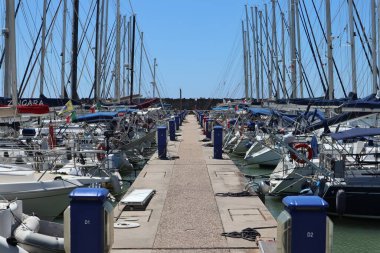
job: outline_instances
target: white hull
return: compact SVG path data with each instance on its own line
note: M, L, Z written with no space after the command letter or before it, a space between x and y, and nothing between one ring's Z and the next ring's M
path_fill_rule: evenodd
M244 160L248 163L246 164L255 164L272 166L276 166L279 162L282 156L279 153L279 151L274 150L270 148L264 147L264 148L254 153L249 157L248 158Z
M270 188L269 195L298 195L306 182L308 177L313 174L313 170L310 166L298 167L291 163L286 161L286 162L277 164L278 165L272 173L270 177Z
M30 182L8 183L4 183L0 184L0 195L4 197L8 200L18 199L23 201L23 205L24 213L37 215L43 219L50 220L56 217L65 210L65 209L69 204L69 193L76 188L85 186L76 180L69 180L65 181L61 180L50 180L48 181Z

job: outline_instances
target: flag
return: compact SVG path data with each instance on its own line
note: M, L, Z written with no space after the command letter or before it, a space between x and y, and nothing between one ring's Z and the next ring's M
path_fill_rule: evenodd
M70 115L68 115L65 119L67 124L68 123L72 122L77 119L76 112L74 111L72 111Z
M71 100L69 100L61 110L58 114L59 115L60 115L66 112L70 112L74 110L74 107Z

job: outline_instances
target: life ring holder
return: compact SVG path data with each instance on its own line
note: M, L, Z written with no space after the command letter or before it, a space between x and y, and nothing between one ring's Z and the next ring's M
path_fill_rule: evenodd
M97 153L96 155L98 160L101 161L105 159L106 155L105 153ZM102 143L101 143L97 145L97 150L101 151L105 151L106 149L105 145Z
M293 148L298 151L300 149L306 149L307 153L307 159L310 160L312 159L313 155L313 151L311 147L306 143L296 143ZM292 159L298 163L303 164L307 162L303 159L298 157L295 153L291 152L291 159Z

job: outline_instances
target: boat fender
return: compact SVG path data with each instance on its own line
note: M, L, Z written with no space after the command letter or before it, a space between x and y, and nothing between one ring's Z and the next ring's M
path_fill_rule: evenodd
M344 190L343 189L339 189L337 192L336 197L336 211L339 216L341 216L345 213L346 207L346 194Z
M270 187L269 182L262 180L264 181L262 181L259 183L258 192L265 195L269 193L270 189Z
M103 153L97 153L97 159L100 161L104 160L106 155ZM100 150L105 151L106 149L105 145L101 143L99 145L98 143L97 150Z
M117 176L118 175L111 175L110 180L113 190L116 194L120 194L122 190L121 187L119 179Z
M314 194L311 188L306 188L302 190L301 190L299 194L305 196L309 196L314 195Z
M313 155L313 151L311 147L306 143L296 143L293 148L296 150L302 149L306 149L307 153L307 159L310 160L312 159ZM291 158L298 163L303 164L307 162L303 159L299 158L296 154L292 152L291 154Z

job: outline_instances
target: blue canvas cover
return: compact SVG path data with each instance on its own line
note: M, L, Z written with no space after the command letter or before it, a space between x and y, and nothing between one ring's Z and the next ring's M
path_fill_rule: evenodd
M360 138L364 137L380 135L380 128L354 128L352 129L336 133L331 133L330 135L332 139L337 140L344 140L349 139Z

